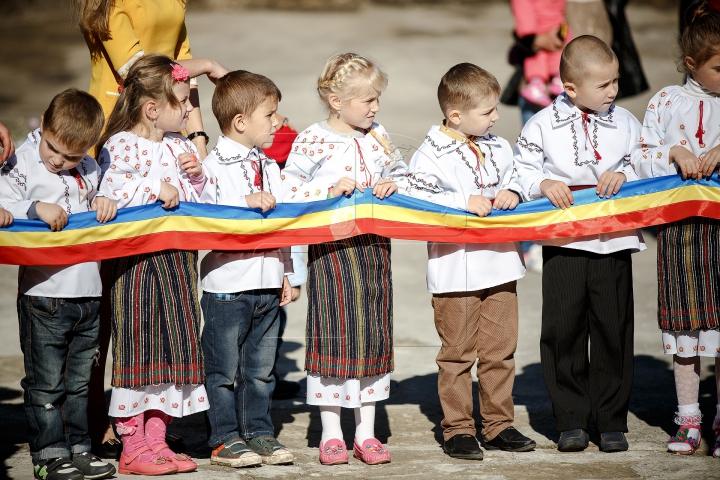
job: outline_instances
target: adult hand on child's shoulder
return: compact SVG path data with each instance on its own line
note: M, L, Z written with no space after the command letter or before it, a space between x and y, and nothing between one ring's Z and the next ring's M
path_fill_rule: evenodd
M332 187L329 193L331 198L335 198L341 195L351 196L356 189L362 193L365 191L361 185L353 179L348 177L342 177L335 186Z
M248 204L248 207L255 209L260 209L264 212L276 208L276 201L275 197L271 194L264 191L255 193L251 194L245 196L246 203Z
M616 172L606 171L601 174L596 187L596 194L602 197L608 198L618 193L623 183L625 183L627 179L625 174L621 172Z
M690 178L699 179L700 175L700 161L694 154L684 147L676 145L669 150L669 163L676 163L680 169L683 179Z
M49 225L52 231L59 231L67 225L68 221L68 216L65 209L57 205L44 202L38 202L34 205L39 219Z
M15 150L14 145L12 138L11 132L9 130L4 124L0 123L0 145L3 149L3 151L0 155L0 163L4 162L13 154Z
M568 186L564 182L556 180L546 179L540 183L540 190L543 195L548 198L555 207L559 207L563 209L568 208L574 203L574 198L572 193Z
M106 223L115 218L117 211L117 204L112 200L106 197L102 196L96 196L93 202L92 206L92 210L97 212L96 220L101 223Z
M288 304L292 301L292 292L293 286L292 288L287 277L285 276L283 279L283 283L280 295L280 301L279 306L284 306Z
M720 144L709 151L699 159L699 172L701 176L710 177L717 168L720 161Z
M394 193L397 192L398 188L397 184L391 179L387 178L383 178L378 181L375 185L372 192L374 196L382 200L386 197L388 197Z
M162 203L162 207L165 209L170 209L176 207L179 203L179 193L176 187L166 182L162 181L161 186L160 193L158 198Z
M492 210L492 204L489 199L488 199L482 195L471 195L468 200L468 204L467 208L468 212L475 214L481 217L484 217L490 214Z
M494 201L493 206L494 210L511 210L515 208L519 204L520 200L518 194L514 192L509 190L503 189L498 192Z
M202 174L202 167L200 162L198 162L197 156L191 153L183 153L178 156L178 160L181 168L188 173L196 177L200 177Z
M1 207L0 208L0 227L5 227L13 223L14 219L13 215L8 211Z

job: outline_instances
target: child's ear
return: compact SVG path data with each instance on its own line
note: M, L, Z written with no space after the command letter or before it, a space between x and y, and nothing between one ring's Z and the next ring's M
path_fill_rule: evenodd
M44 115L42 115L40 121L40 133L42 134L44 127Z
M459 125L461 123L462 119L462 114L459 110L455 109L452 109L447 113L446 117L449 122L455 125Z
M148 100L143 107L143 112L146 117L151 121L156 121L158 117L157 108L157 103L153 100Z
M575 84L571 82L565 82L564 81L563 86L568 97L573 99L577 97L577 88Z
M232 122L231 124L233 129L237 132L241 134L245 132L246 126L244 120L244 118L242 114L238 114L233 117Z
M689 56L685 56L684 58L684 62L687 67L690 71L695 71L697 67L695 64L694 60Z
M339 111L342 107L342 103L337 94L331 93L328 97L328 104L329 102L331 108L335 111Z

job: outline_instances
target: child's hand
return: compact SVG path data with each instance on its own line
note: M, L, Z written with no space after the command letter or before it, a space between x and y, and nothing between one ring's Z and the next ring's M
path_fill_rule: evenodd
M548 198L555 207L559 207L563 209L568 208L574 203L574 198L570 189L564 182L555 180L546 179L541 182L540 187L541 193Z
M202 174L202 167L197 158L194 154L187 153L183 153L178 156L178 160L181 168L188 173L196 177L200 177Z
M101 223L106 223L111 220L114 219L117 213L117 204L109 198L105 197L95 197L92 206L92 210L97 211L96 220Z
M620 172L615 172L605 171L599 178L595 193L601 197L609 198L613 195L618 193L622 185L627 180L626 175Z
M515 208L519 203L520 199L518 195L514 192L507 190L503 189L498 192L494 201L493 206L494 210L511 210Z
M683 179L689 178L700 179L700 161L692 152L681 146L677 145L672 147L671 148L669 154L669 162L677 164L681 171Z
M250 208L257 209L261 209L263 213L276 207L276 201L275 197L271 194L264 191L259 192L247 195L245 197L246 202Z
M364 190L363 187L357 182L353 179L348 177L344 177L340 179L336 185L331 188L330 194L331 198L335 198L341 195L351 196L356 189L363 194Z
M59 231L67 225L68 221L68 216L65 210L61 207L54 204L42 202L37 202L35 205L37 215L42 221L49 225L52 231Z
M703 156L699 160L699 174L702 176L710 177L717 168L720 161L720 144L709 151Z
M284 306L288 304L292 301L292 292L293 288L290 284L288 278L285 276L283 280L283 283L280 295L280 302L279 306Z
M3 151L0 155L0 163L4 162L13 154L15 150L13 141L11 133L7 127L0 123L0 145L3 149Z
M467 208L468 212L475 214L481 217L484 217L490 214L492 210L492 203L485 197L481 195L470 195L468 202L468 206Z
M291 297L291 301L293 302L299 299L301 294L301 287L299 286L293 286L292 289Z
M163 181L161 184L161 188L159 196L159 199L162 203L162 207L167 210L176 207L179 203L179 193L176 187L168 183Z
M1 207L0 208L0 227L5 227L9 225L13 222L14 219L12 214L8 211Z
M386 197L388 197L394 193L398 190L398 186L393 180L386 178L379 180L375 185L372 192L374 196L382 200Z

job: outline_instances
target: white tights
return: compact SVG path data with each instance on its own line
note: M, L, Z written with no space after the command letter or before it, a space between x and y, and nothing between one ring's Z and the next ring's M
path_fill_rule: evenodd
M680 423L695 423L693 422L684 422L689 418L700 415L698 399L699 394L700 372L700 356L686 357L680 357L674 354L674 374L679 407L678 417L677 421ZM720 423L720 357L715 357L715 374L718 406L718 410L715 423Z
M355 434L355 439L361 443L370 438L374 438L375 402L364 402L361 407L354 409L356 427ZM322 436L321 440L323 444L329 440L334 439L342 440L343 436L340 419L341 406L320 406L320 412L322 427Z

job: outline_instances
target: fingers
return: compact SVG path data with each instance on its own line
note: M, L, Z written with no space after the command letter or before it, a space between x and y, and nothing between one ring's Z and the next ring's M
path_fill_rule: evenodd
M179 197L178 195L174 195L162 202L162 208L167 209L165 210L171 209L179 205Z
M548 190L548 194L547 196L553 204L554 206L559 207L563 209L568 208L574 203L574 199L572 193L566 185L562 184L558 184Z
M720 161L720 153L716 153L715 151L711 151L702 158L699 170L701 175L706 177L710 177L714 172L717 166Z
M393 181L389 180L387 181L382 181L377 183L373 189L372 193L378 198L382 200L386 197L388 197L394 193L398 188L396 184Z
M13 217L11 213L5 210L0 210L0 227L4 227L10 225L13 221Z
M68 215L63 209L56 218L51 223L51 227L52 231L59 231L63 229L67 225L68 221Z

